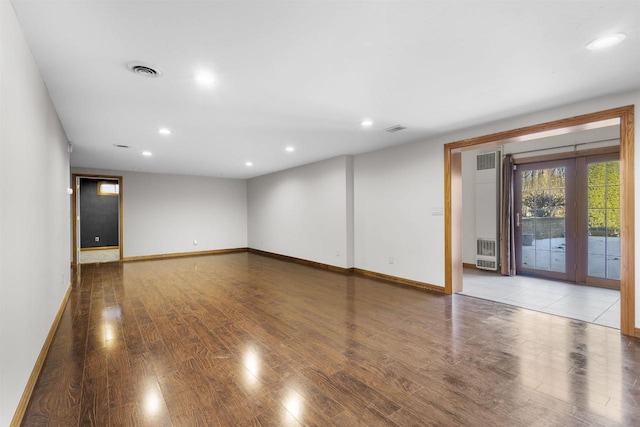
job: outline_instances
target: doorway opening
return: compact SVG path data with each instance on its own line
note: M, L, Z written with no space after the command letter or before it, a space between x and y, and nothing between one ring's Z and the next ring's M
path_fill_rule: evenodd
M619 238L620 250L620 331L626 335L635 335L635 278L634 263L635 259L634 242L634 166L633 159L634 137L634 106L628 106L541 124L446 144L444 148L445 192L445 293L449 294L462 291L463 258L462 253L462 181L461 152L484 147L495 147L506 143L531 140L544 137L609 126L618 125L620 130L620 161L619 165L620 187L620 234Z
M123 253L122 234L122 176L73 174L72 178L75 190L73 200L73 265L82 264L121 261Z

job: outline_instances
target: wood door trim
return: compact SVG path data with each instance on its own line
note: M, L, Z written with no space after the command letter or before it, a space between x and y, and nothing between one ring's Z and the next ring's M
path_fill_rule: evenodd
M119 249L119 261L123 261L123 199L123 176L116 176L97 174L92 174L72 173L72 184L71 188L73 189L72 206L72 210L73 214L72 219L72 234L73 258L72 265L78 265L77 255L78 257L77 236L77 178L89 178L93 179L98 178L104 178L112 180L117 180L119 185L119 193L118 197L119 211L118 215L119 227L119 244L117 248Z
M621 239L621 334L634 336L635 332L635 254L634 239L635 235L634 212L634 105L630 105L553 121L453 142L444 145L444 175L445 252L445 293L449 294L462 287L462 247L453 243L461 241L462 235L461 207L454 200L452 195L461 193L461 172L451 167L451 161L463 151L483 147L491 147L501 145L507 140L543 132L559 134L568 128L577 129L598 122L604 125L606 121L619 120L620 130L621 192L621 230L624 235Z

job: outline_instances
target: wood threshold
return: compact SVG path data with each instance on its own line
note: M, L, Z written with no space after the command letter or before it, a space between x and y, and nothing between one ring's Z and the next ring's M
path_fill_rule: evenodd
M247 252L248 248L235 248L188 252L161 254L126 257L121 261L125 262L132 262L163 259L174 258L197 256L215 255L236 253Z
M80 248L80 251L91 251L110 250L118 250L119 248L119 246L104 246L102 247L96 247Z
M475 265L477 264L467 263L463 263L463 268L468 269L481 270Z
M461 207L457 200L461 192L461 173L455 164L462 151L484 147L493 147L534 135L549 136L570 130L584 130L619 123L620 128L621 208L621 273L620 285L621 299L621 315L620 330L623 335L635 336L635 249L634 245L635 231L634 217L635 213L634 168L634 105L620 107L500 132L444 144L444 180L445 294L451 294L462 286L461 272L463 267L460 259L462 252L460 244L462 234Z
M20 426L22 422L41 371L59 325L71 293L72 285L70 282L58 310L50 328L49 332L46 338L24 390L11 422L10 426L15 427Z

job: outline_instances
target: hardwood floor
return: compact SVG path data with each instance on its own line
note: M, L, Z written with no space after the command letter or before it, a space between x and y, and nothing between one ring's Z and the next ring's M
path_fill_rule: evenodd
M496 426L640 425L640 340L621 336L617 330L464 296L444 296L364 278L321 270L247 253L116 264L82 266L22 425L32 426L221 425L244 426L275 425L367 425L463 425Z

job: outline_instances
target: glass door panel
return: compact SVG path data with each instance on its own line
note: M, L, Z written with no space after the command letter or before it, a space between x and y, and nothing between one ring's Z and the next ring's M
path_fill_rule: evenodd
M516 196L516 258L519 270L528 273L569 280L575 277L572 260L566 256L571 243L567 241L567 235L573 233L572 222L567 222L567 211L573 203L573 194L567 191L569 181L573 182L573 160L548 162L541 164L518 165L515 184Z
M620 276L620 181L619 160L606 162L588 163L587 168L588 183L587 198L588 236L587 275L595 278L619 280Z

